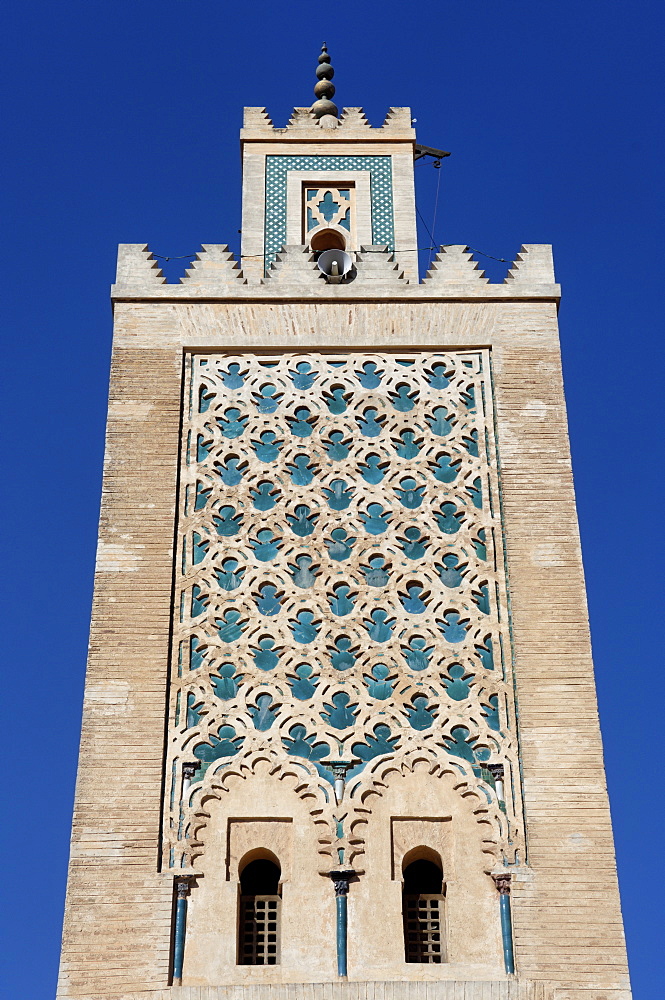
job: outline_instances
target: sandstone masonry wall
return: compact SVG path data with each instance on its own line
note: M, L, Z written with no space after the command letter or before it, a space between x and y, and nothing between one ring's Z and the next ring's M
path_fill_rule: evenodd
M514 875L512 897L517 976L513 981L364 983L269 986L241 988L283 1000L518 1000L627 1000L629 988L589 642L584 583L569 452L556 319L557 286L513 281L511 286L416 286L397 301L391 288L373 292L373 301L363 301L360 288L317 286L314 300L280 300L264 285L213 301L208 290L181 302L146 267L147 278L118 288L100 534L60 982L57 997L93 1000L241 1000L237 987L169 987L172 883L158 867L165 710L172 592L172 552L177 481L183 351L432 348L491 347L519 712L528 856ZM405 979L432 979L433 966L405 966Z

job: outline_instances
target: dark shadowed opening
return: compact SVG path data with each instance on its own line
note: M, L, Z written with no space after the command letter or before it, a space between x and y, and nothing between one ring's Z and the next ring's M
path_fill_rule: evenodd
M404 869L404 893L408 895L431 894L442 894L443 873L437 865L430 861L421 859L413 862Z
M422 856L404 866L403 872L404 878L402 904L403 908L405 959L407 963L432 963L439 964L446 961L446 952L443 875L440 865Z
M238 965L275 965L279 963L280 945L281 899L278 892L281 870L278 862L265 857L255 857L240 868L240 886L238 940Z
M247 864L242 871L240 878L241 895L245 896L264 895L277 895L279 891L279 883L281 871L278 865L267 859L257 859Z

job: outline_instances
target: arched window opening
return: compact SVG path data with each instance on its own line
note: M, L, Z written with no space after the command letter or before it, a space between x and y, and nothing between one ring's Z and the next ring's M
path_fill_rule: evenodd
M418 859L405 864L403 872L403 910L405 957L406 963L431 963L438 964L447 961L445 933L445 890L441 865L429 859L436 856L434 852L423 850Z
M238 948L238 965L279 965L281 909L280 884L281 871L276 858L272 860L268 857L255 857L240 868L240 902Z
M320 252L330 249L336 249L344 251L346 248L346 241L342 234L333 229L324 229L318 231L312 235L310 242L310 247L313 252Z

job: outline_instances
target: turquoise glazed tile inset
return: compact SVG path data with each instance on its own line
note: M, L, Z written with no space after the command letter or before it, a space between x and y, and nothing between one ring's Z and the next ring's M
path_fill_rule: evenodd
M264 240L265 270L269 268L287 239L287 172L294 170L303 171L310 170L339 172L344 171L370 171L370 181L372 228L372 241L374 245L385 245L394 250L394 232L392 178L392 162L390 156L290 156L268 155L266 159L265 204L265 231Z

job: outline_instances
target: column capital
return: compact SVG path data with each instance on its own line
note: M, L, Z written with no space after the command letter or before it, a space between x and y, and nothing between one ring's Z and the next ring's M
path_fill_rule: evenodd
M500 895L509 895L511 886L511 873L492 874L492 876L497 890Z
M181 875L175 877L174 882L177 899L186 899L191 889L192 876L179 876Z
M356 872L351 870L340 871L336 870L328 873L328 877L332 879L336 897L347 895L349 890L349 884L352 879L356 877Z
M324 766L330 768L335 778L341 778L345 779L347 771L363 762L358 758L352 758L348 760L324 760L319 762Z

